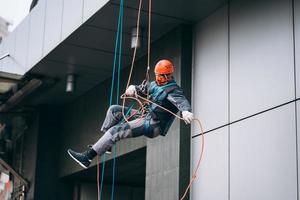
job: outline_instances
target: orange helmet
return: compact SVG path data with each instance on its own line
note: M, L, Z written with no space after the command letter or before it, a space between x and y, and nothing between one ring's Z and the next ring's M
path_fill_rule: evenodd
M168 60L160 60L155 66L154 72L156 73L154 74L172 74L174 72L174 68L172 62Z
M172 75L174 71L174 68L172 62L168 60L160 60L156 65L154 70L155 74L156 83L160 86L165 84L169 81L173 79Z

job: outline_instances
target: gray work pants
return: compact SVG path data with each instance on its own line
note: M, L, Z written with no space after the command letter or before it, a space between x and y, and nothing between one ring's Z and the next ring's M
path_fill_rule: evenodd
M151 138L158 136L160 133L159 121L152 119L150 114L145 117L140 118L127 122L123 122L122 106L118 105L113 105L109 107L109 108L102 126L101 131L105 132L104 134L92 147L97 153L98 155L102 155L118 141L122 139L141 136L144 135ZM128 115L129 116L133 114L133 113L137 111L132 109ZM125 106L124 111L125 115L128 111L128 108Z

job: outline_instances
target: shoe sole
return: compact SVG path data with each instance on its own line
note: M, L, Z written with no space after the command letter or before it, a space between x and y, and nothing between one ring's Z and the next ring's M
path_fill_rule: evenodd
M76 161L79 165L86 169L89 168L84 165L78 160L68 151L68 153L72 159Z

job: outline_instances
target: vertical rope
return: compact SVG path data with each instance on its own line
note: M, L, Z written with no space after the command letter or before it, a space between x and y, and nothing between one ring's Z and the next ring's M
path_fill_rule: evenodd
M124 9L123 2L124 4L123 0L120 0L120 19L120 28L119 35L120 39L119 46L119 50L118 67L118 71L117 86L116 103L117 104L119 104L120 83L121 62L122 48L122 41L123 23L123 11ZM115 179L116 167L116 145L114 145L113 152L113 172L112 183L111 200L114 200Z
M148 13L148 56L147 63L146 80L146 84L148 84L150 79L149 70L150 72L150 61L151 45L151 18L152 4L152 0L149 0ZM149 88L147 88L147 100L149 97Z
M105 163L106 157L106 156L104 153L102 160L102 164L103 162L102 167L101 179L100 190L99 199L101 200L103 188L103 183L105 170L105 166L106 162ZM99 183L99 178L98 181ZM98 164L99 166L99 163Z
M149 70L150 67L150 58L151 42L151 18L152 4L152 0L149 0L148 16L148 55L147 66Z
M123 0L119 0L121 1L119 10L118 23L116 37L114 52L114 59L113 64L112 77L110 95L109 103L110 107L112 105L114 89L115 75L117 59L117 52L119 45L119 37L121 34L120 35L121 17L121 13L123 16ZM97 196L100 196L100 200L101 200L102 195L104 178L105 170L105 164L106 156L104 153L102 161L103 165L102 170L101 179L100 194ZM119 53L119 60L121 55ZM97 181L99 185L99 178ZM118 82L118 88L119 86L119 80ZM121 63L120 60L119 63ZM99 161L98 164L99 166ZM120 66L119 67L120 69ZM113 195L113 192L112 193Z
M105 168L105 163L106 155L104 154L102 158L102 164L103 162L102 166L101 179L100 190L100 194L98 194L100 200L101 200L102 193L103 187L103 183ZM99 166L99 163L98 164Z
M100 168L99 161L99 156L97 156L97 199L100 200L100 193L99 180L100 176L99 178L100 173L100 169L98 168Z
M137 44L134 49L133 56L131 64L131 66L128 79L126 86L126 90L129 86L131 78L134 65L136 54L137 48ZM137 19L137 23L136 28L137 26L136 39L136 45L138 42L139 34L140 18L141 8L142 4L142 0L139 1L139 6ZM128 121L125 115L124 110L126 100L126 96L125 95L123 99L122 110L122 114L125 121L128 122Z
M119 51L118 66L118 73L117 86L116 103L117 104L119 104L120 89L119 85L120 87L120 79L121 63L122 47L122 40L123 24L124 7L124 0L121 0L121 4L120 2L121 7L120 10L121 8L120 14L121 12L120 17L121 15L120 22L121 20L120 25L120 33L119 31L120 37Z

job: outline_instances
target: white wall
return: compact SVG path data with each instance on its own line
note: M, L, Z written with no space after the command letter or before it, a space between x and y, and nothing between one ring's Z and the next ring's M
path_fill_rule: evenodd
M296 76L296 82L297 98L300 98L300 0L295 0L294 2L295 26L295 52Z
M230 119L234 121L241 118L275 106L286 102L294 98L294 69L292 12L292 0L268 0L262 1L256 0L254 1L232 1L230 8L230 109Z
M203 200L212 199L219 200L223 200L227 199L229 186L228 181L229 181L228 176L228 127L225 127L212 132L206 135L204 140L205 144L205 150L204 155L197 180L193 185L192 190L191 196L193 200L199 199ZM200 154L200 150L202 139L201 137L197 137L193 139L192 146L193 152L192 159L192 166L196 166L199 159Z
M90 17L108 2L108 0L39 0L38 4L33 9L11 34L7 37L3 39L0 50L2 49L0 56L9 53L11 56L0 61L0 71L1 71L23 75L33 67L45 56L80 26Z
M297 178L296 139L295 104L292 103L287 105L234 124L230 128L230 192L231 200L250 200L254 199L259 200L271 199L276 200L282 199L297 200Z
M283 199L296 200L298 188L297 155L297 127L299 133L299 100L297 104L297 113L295 105L296 90L299 99L299 70L298 54L300 47L299 17L300 1L295 0L295 7L292 0L271 0L261 1L231 0L229 5L219 9L205 19L197 23L194 30L193 107L196 116L202 120L205 131L209 131L205 136L205 148L204 157L198 178L192 188L192 199L211 200L250 200ZM201 145L200 135L192 138L192 164L194 168L199 156ZM193 126L192 135L197 135L199 131L197 127ZM295 12L295 34L294 36L293 17ZM296 52L294 55L294 43Z
M227 5L200 23L195 27L194 38L195 36L193 79L193 110L202 119L202 123L205 124L205 130L209 130L222 125L228 123L228 35L227 12Z

